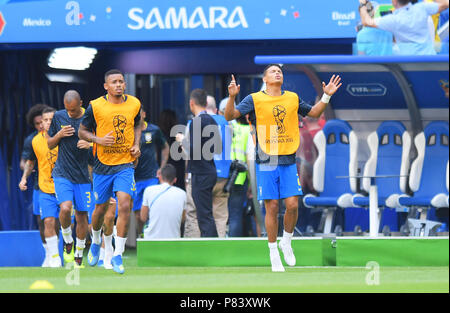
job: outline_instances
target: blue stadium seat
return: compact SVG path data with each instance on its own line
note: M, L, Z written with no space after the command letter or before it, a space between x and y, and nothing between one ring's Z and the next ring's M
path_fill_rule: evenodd
M369 134L367 141L370 151L370 156L365 165L363 176L399 175L399 177L376 178L376 183L378 191L378 205L382 211L379 231L381 231L385 225L388 225L391 231L398 231L397 210L396 212L397 200L400 195L406 193L407 183L407 176L409 168L409 156L411 145L411 138L404 125L398 121L386 121L381 123L375 132ZM355 195L352 202L356 206L369 207L369 196ZM362 178L362 189L369 193L371 179L367 177Z
M403 206L423 208L431 208L430 213L436 208L449 208L449 126L447 121L433 121L426 126L423 132L417 134L414 141L418 155L411 165L409 184L410 190L415 193L413 196L403 195L398 199L398 204ZM432 213L428 218L431 220L436 220Z
M342 120L328 120L323 129L316 134L314 138L314 143L318 151L318 156L314 164L313 173L313 186L318 195L310 194L305 195L303 199L305 206L312 208L347 208L353 206L352 199L353 194L356 190L356 178L336 178L339 176L357 176L357 158L358 140L349 123ZM324 233L329 233L331 228L332 210L328 210L327 222L324 228Z

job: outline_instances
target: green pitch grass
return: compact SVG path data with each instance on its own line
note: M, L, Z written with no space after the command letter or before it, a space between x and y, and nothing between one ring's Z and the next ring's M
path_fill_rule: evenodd
M148 268L137 267L136 251L130 250L124 257L125 274L121 275L109 270L89 266L76 272L72 268L68 269L64 268L57 269L22 267L0 267L0 292L130 292L137 293L141 292L170 293L228 293L232 292L259 293L334 293L349 292L353 293L402 292L436 292L449 293L449 267L380 267L379 285L367 285L366 276L372 277L369 269L362 267L299 267L287 268L285 273L272 273L269 267L212 267L196 268L192 267ZM49 289L30 290L30 285L39 280L47 281L55 288Z

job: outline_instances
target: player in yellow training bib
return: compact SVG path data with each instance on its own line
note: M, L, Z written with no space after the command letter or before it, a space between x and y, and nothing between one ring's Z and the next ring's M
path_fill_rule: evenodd
M27 189L26 185L28 176L30 175L37 159L38 165L38 170L39 200L40 214L41 218L44 222L44 234L47 245L49 257L49 267L61 267L62 263L59 254L57 232L55 231L57 221L60 209L55 194L55 188L52 176L52 171L58 156L58 147L50 150L47 144L47 133L56 109L48 107L43 110L42 117L43 131L40 132L33 138L32 143L33 152L30 159L26 162L23 175L19 187L22 191Z
M264 69L263 80L267 89L249 95L235 108L234 103L240 89L233 75L231 82L228 87L229 97L225 110L225 116L227 120L235 119L243 115L249 114L249 119L256 132L256 176L258 195L258 200L264 200L266 212L265 225L267 231L272 271L285 271L277 248L278 216L279 200L284 198L286 209L284 220L284 228L283 237L279 244L286 262L290 266L295 266L296 260L291 245L291 240L298 216L298 196L303 194L298 176L295 155L300 143L299 122L298 115L307 116L318 118L324 111L331 97L341 86L340 77L333 75L328 84L322 83L323 91L323 97L319 102L312 106L300 99L296 93L282 90L283 80L283 72L281 66L277 64L270 64Z
M104 87L107 94L90 102L79 130L79 138L94 143L93 190L96 205L92 217L92 243L88 255L88 264L95 267L99 259L101 239L101 230L103 222L111 197L116 196L118 205L117 232L115 239L115 248L111 261L114 271L123 274L124 270L122 260L122 254L125 248L132 200L135 191L134 170L133 162L140 156L140 140L141 136L140 115L141 104L138 99L130 95L125 94L126 85L123 74L118 70L110 70L105 75ZM105 233L105 261L108 251L112 251L112 233Z

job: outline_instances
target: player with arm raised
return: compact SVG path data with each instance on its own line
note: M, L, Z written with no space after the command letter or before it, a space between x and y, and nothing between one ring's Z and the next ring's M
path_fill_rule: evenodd
M284 198L286 209L284 220L284 228L283 237L279 244L286 262L290 266L295 266L296 260L291 245L291 241L298 216L298 196L302 195L302 191L295 161L295 154L298 148L300 139L298 114L318 118L325 109L331 97L342 85L340 76L333 75L328 84L323 83L323 98L313 106L306 103L295 93L282 90L283 80L283 72L281 66L277 64L271 64L266 67L263 74L263 81L266 86L266 90L248 95L235 109L234 103L240 89L233 75L231 82L228 87L229 97L224 114L227 120L232 120L249 113L249 119L256 132L256 178L258 194L258 200L264 200L266 212L265 225L267 231L272 271L284 271L277 246L278 218L279 200Z

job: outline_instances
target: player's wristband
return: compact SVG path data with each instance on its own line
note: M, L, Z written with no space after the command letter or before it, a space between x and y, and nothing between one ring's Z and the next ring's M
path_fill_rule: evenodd
M331 96L325 93L323 93L323 95L321 99L321 102L325 103L329 103L329 102L331 98Z

